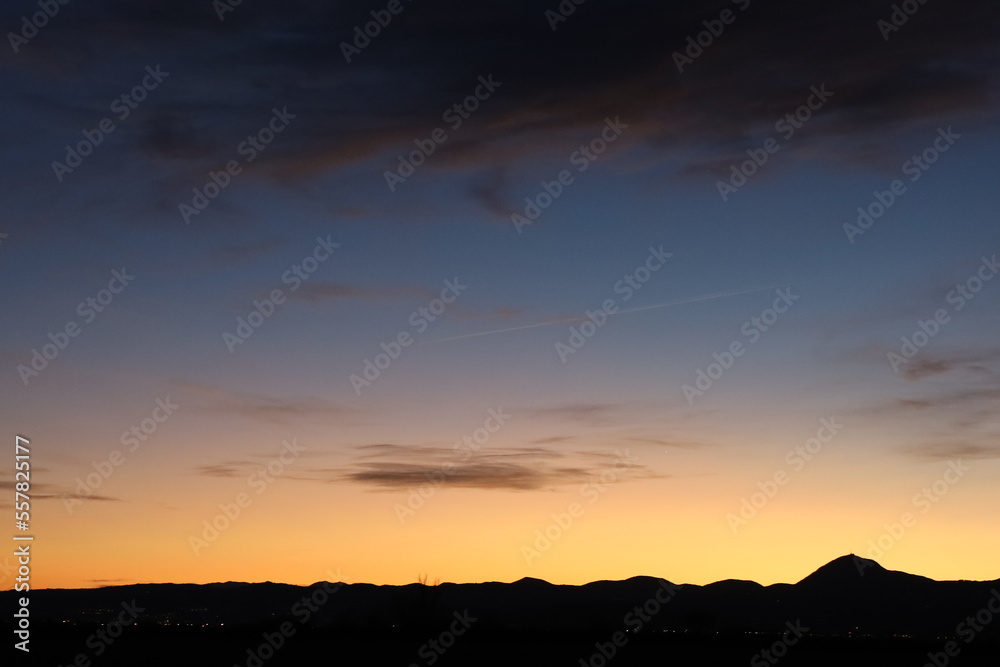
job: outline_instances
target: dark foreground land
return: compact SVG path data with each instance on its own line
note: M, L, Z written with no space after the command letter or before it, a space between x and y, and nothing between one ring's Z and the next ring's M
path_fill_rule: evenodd
M17 663L53 667L73 665L80 654L94 667L210 667L307 667L313 665L368 665L408 667L412 665L520 666L525 665L578 667L581 663L595 666L748 665L887 667L900 666L995 666L1000 664L1000 644L993 641L976 641L962 647L956 658L942 653L945 642L927 639L806 637L769 660L762 652L782 640L781 635L728 636L709 634L655 634L633 636L606 661L594 645L600 642L609 653L608 637L581 633L501 633L472 629L442 653L427 648L427 637L401 632L342 632L305 629L286 639L277 650L266 650L265 632L273 634L276 628L226 628L131 627L98 655L86 643L97 627L43 625L34 628L30 662L20 658ZM927 654L938 654L936 665Z

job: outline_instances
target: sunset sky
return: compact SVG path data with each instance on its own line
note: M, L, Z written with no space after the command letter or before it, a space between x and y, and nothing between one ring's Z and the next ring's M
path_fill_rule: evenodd
M277 581L301 584L327 579L376 583L512 581L528 576L568 584L645 575L702 584L726 578L789 582L852 550L892 568L941 579L996 579L1000 498L1000 227L997 5L988 2L926 3L897 27L890 2L586 2L564 17L555 2L239 3L71 2L31 33L23 25L38 3L16 0L1 9L4 155L0 244L3 325L0 329L0 418L11 452L0 466L1 503L13 534L14 435L31 438L33 587L84 587L143 582ZM0 555L0 587L13 587L13 558Z

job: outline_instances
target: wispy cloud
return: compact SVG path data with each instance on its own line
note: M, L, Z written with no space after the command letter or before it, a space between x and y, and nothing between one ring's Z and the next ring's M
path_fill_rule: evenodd
M901 453L924 459L933 460L968 459L983 459L1000 458L1000 444L979 444L970 442L954 441L942 441L908 445L900 448Z
M517 414L533 419L549 421L557 421L574 422L590 426L605 426L622 419L627 409L622 404L579 402L552 406L529 408L519 408Z
M186 392L189 396L186 402L191 403L192 409L211 414L240 416L244 418L282 424L288 423L295 419L310 418L322 418L340 421L351 421L359 417L362 411L356 408L318 397L302 397L284 398L248 392L234 391L190 382L176 381L171 384Z
M86 495L80 495L73 488L60 485L36 482L32 484L31 498L36 501L49 500L63 500L74 499L103 502L124 502L121 498L98 494ZM0 480L0 489L14 491L16 481ZM13 507L13 503L6 501L6 493L5 499L0 502L0 508ZM13 499L13 493L8 496Z
M978 352L958 353L947 355L924 352L901 366L901 374L905 379L915 381L955 371L966 371L977 374L990 373L992 367L1000 365L1000 348Z
M232 477L246 477L255 464L251 461L243 460L241 461L230 461L213 464L202 465L195 468L197 473L206 476L227 478Z
M788 285L784 282L767 285L730 290L681 299L668 302L618 310L612 313L608 313L609 318L626 314L670 307L746 294ZM436 343L474 337L478 337L563 323L581 322L587 320L588 316L570 315L558 315L538 322L505 328L457 335L425 341L421 344Z
M534 444L552 444L564 442L569 442L575 440L577 436L565 435L559 436L552 436L540 438L531 441Z
M984 387L968 387L937 392L920 398L903 398L895 400L894 405L903 410L935 410L976 409L1000 399L1000 386L988 386Z
M700 449L711 446L707 443L692 440L678 439L672 439L643 436L627 436L622 439L627 442L634 442L661 447L680 449Z

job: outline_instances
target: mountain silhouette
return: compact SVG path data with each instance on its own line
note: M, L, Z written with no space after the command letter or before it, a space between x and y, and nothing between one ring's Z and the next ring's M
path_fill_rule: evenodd
M677 586L677 593L651 623L650 628L688 630L685 619L693 613L712 620L702 624L715 629L773 630L792 617L809 618L820 632L862 631L872 633L947 633L967 613L983 606L998 582L940 581L886 569L874 561L847 554L829 562L795 584L760 585L756 582L730 579L702 586L687 584ZM332 626L342 621L362 627L407 626L415 614L426 620L447 616L452 609L478 609L494 625L508 627L569 628L619 625L625 612L652 596L665 580L652 577L635 577L621 581L599 581L580 586L558 585L529 576L512 583L377 586L369 584L339 584L336 592L309 621ZM147 607L147 620L197 624L257 622L289 613L295 602L321 585L302 587L285 584L228 582L212 584L142 584L86 589L45 589L31 592L35 617L61 622L95 618L98 609L115 609L118 601L134 598ZM13 599L14 591L0 594Z
M537 642L576 641L593 648L591 637L604 640L623 630L642 641L713 642L722 637L737 643L778 637L793 623L800 624L815 641L859 641L862 637L926 642L932 647L946 638L955 637L963 620L983 609L995 598L1000 605L1000 581L941 581L885 569L875 561L850 555L832 560L795 584L762 585L752 581L729 579L705 585L679 584L642 575L621 581L598 581L579 586L553 584L530 576L514 582L396 586L323 582L304 587L278 583L142 584L86 589L47 589L31 591L31 622L53 634L77 632L77 647L88 629L114 620L123 602L133 602L144 610L131 636L172 646L175 633L196 633L184 641L208 641L219 653L218 664L241 664L226 650L284 622L312 638L301 646L321 646L330 641L361 642L365 636L391 653L401 646L411 647L388 662L412 665L417 640L436 636L462 615L476 619L470 636ZM997 623L985 626L975 640L979 650L1000 648L1000 617ZM12 609L19 593L4 591L0 595ZM491 664L493 650L466 663ZM302 600L311 600L316 608L305 615ZM73 656L55 656L52 665L69 659Z

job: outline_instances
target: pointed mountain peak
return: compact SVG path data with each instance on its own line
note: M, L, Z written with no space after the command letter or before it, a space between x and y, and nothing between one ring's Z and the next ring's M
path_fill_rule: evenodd
M821 567L800 581L799 584L808 583L828 583L851 582L859 580L866 576L886 574L888 571L875 561L852 554L839 557Z

